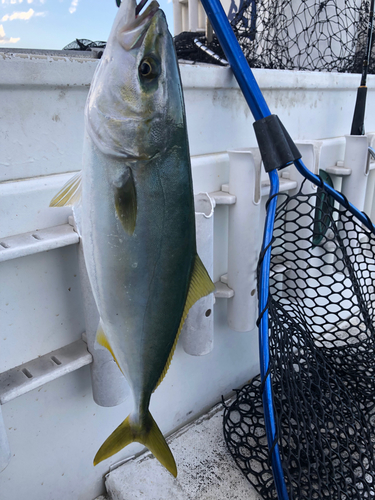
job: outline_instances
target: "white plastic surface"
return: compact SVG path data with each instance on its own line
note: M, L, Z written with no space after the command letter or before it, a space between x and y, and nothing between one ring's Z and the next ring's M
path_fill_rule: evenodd
M0 239L0 262L51 250L62 247L78 243L79 239L77 234L68 223L63 225L34 231L18 235Z
M11 458L11 453L7 434L4 422L2 415L2 408L0 404L0 473L9 465Z
M351 176L343 178L342 185L342 192L352 204L354 204L359 210L364 211L366 190L368 175L369 160L368 153L368 140L367 136L348 136L346 138L346 145L344 161L345 168L351 168Z
M193 305L189 312L181 333L182 343L185 352L192 355L199 356L205 355L210 353L214 346L214 294L212 293L207 296L200 299ZM195 196L195 214L197 246L197 251L210 277L213 278L213 269L214 247L213 243L214 213L214 202L207 193L200 193Z
M220 299L229 299L233 297L234 295L234 290L230 288L229 288L227 284L222 282L223 281L219 281L215 283L215 298Z
M375 165L373 162L370 166L370 169L367 181L365 200L364 208L363 210L366 214L370 216L371 220L375 220L374 219L372 215L372 208L374 204L375 184L375 169L371 167Z
M0 181L26 178L78 170L80 162L77 152L81 150L83 138L83 116L82 111L86 98L90 82L98 61L93 59L82 59L75 57L66 57L20 54L15 56L0 53L1 64L0 77L0 91L1 95L0 122L1 155L0 164Z
M0 182L0 239L34 231L66 224L72 211L70 206L57 209L49 207L50 200L72 176L72 173L64 174L37 177L29 179L18 180L14 182ZM0 178L3 170L0 158ZM17 171L17 165L11 168Z
M189 27L189 31L193 31L193 32L197 31L199 27L198 16L198 6L199 0L188 0L188 9Z
M214 200L216 205L232 205L237 202L236 201L236 196L221 190L222 191L218 191L211 193L210 194L211 198Z
M0 320L2 325L0 339L0 373L8 370L80 339L85 329L81 291L77 259L77 245L71 245L50 251L36 254L0 263L1 282L0 287Z
M297 181L293 180L285 179L281 177L279 180L279 192L283 192L290 191L296 189L298 185ZM268 181L262 181L261 184L260 191L261 197L264 197L269 195L270 191L270 182Z
M228 324L231 329L240 332L247 332L252 330L256 327L257 308L256 273L258 259L262 240L258 231L253 228L261 228L261 173L260 169L261 163L259 152L254 150L240 150L228 151L230 162L229 192L236 196L236 203L229 208L228 261L228 287L234 290L234 296L228 300Z
M192 31L190 32L204 31L206 24L206 15L199 0L173 0L174 26L174 34L175 36L184 31Z
M173 0L174 26L174 37L183 31L189 31L193 32L200 31L204 31L206 26L206 15L201 3L200 0ZM232 14L237 11L240 5L240 0L220 0L226 13L232 12Z
M76 370L92 362L92 355L88 352L86 343L82 340L78 341L30 361L20 366L11 369L0 374L0 405L8 403L14 399L44 385L49 382Z
M18 367L13 368L0 374L0 473L9 465L11 458L11 453L5 425L2 415L2 405L37 388L42 386L51 381L61 377L86 365L92 363L92 358L87 349L86 343L81 340L76 341L76 342L33 360Z

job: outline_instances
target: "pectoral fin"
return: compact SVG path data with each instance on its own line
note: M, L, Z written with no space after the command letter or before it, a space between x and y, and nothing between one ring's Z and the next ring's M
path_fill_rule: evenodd
M124 229L128 234L132 235L135 229L137 213L137 207L136 190L133 177L132 170L128 167L121 178L115 185L115 202L116 212Z
M51 201L49 207L56 207L71 206L76 204L80 201L81 197L82 189L82 171L73 176L54 197Z
M96 336L96 340L98 344L104 347L110 352L113 357L113 358L120 370L122 373L122 371L114 353L105 334L101 321L100 320Z
M177 342L185 320L190 309L199 299L215 291L215 287L206 269L198 255L196 255L194 261L189 284L188 292L185 304L178 331L172 348L169 355L167 362L156 386L154 390L158 387L164 378L168 370L174 353L176 348Z

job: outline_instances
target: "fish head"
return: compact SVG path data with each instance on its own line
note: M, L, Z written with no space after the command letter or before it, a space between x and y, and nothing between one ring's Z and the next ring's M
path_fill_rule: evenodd
M143 14L136 16L136 0L123 0L116 18L105 50L91 85L85 112L87 130L95 144L103 153L122 157L131 160L148 160L170 147L176 139L176 132L185 130L185 118L180 75L172 38L168 30L166 19L157 2L153 1Z

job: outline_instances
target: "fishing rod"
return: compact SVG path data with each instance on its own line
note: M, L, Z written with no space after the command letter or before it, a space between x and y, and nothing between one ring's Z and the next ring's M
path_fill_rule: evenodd
M365 135L364 119L366 107L367 87L367 76L369 68L372 46L374 15L374 6L375 0L370 1L369 13L367 37L367 45L362 67L362 72L360 85L357 90L357 94L352 123L350 135L355 136ZM324 225L324 218L328 218L324 213L326 209L332 212L333 206L333 200L325 193L323 188L318 190L317 204L321 205L319 209L315 211L315 232L319 235L315 240L316 246L320 243L325 235L328 227L323 230ZM331 177L326 171L320 171L320 174L326 183L333 187L333 182ZM373 157L373 150L369 146L369 154ZM325 205L325 210L322 209Z
M374 16L374 6L375 0L371 0L368 25L367 42L365 57L363 61L362 72L360 85L357 90L357 94L351 130L351 135L365 135L364 122L365 110L366 106L367 88L367 76L369 68L372 46Z

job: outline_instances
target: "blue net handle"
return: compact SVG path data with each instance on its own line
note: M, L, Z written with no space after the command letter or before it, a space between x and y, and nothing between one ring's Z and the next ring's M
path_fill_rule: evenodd
M260 363L262 383L264 385L263 398L264 413L268 444L271 454L271 460L274 479L279 500L289 500L277 439L277 431L273 406L271 380L268 375L269 365L268 318L267 311L271 249L271 245L279 185L277 170L269 172L271 188L267 212L262 250L263 257L261 267L259 293L259 311ZM229 23L227 17L219 0L200 0L211 23L243 94L256 121L268 117L271 113L259 87ZM345 197L323 182L320 178L309 171L301 159L293 161L297 169L303 176L316 185L325 189L332 197L346 208L354 215L371 231L375 234L375 227L367 216L351 204Z

